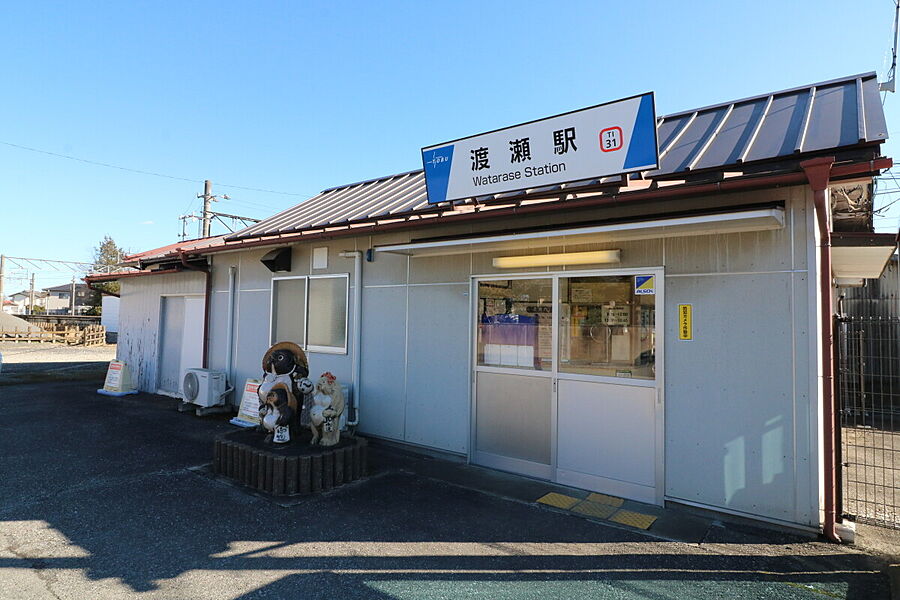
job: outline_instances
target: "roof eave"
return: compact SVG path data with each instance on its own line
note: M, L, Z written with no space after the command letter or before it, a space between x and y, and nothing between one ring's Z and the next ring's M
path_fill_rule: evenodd
M453 215L422 219L412 219L418 214L415 210L404 214L391 215L369 223L364 221L353 223L342 229L326 231L319 227L277 235L268 234L227 241L219 246L207 248L197 253L186 253L192 256L199 256L248 248L275 246L317 239L328 239L401 230L433 225L453 225L476 219L497 218L554 211L564 208L568 210L597 207L618 202L636 202L675 198L685 196L696 196L792 185L802 185L807 183L806 176L801 170L784 173L773 173L725 178L714 182L692 183L664 186L654 186L638 190L610 192L609 188L579 189L576 195L564 190L551 196L549 201L524 206L517 202L511 206L488 211L481 211L479 205L470 211ZM877 175L881 170L891 168L892 158L880 157L875 159L834 165L831 178L835 181L843 179ZM556 196L564 197L568 195L576 196L573 200L553 200ZM379 221L391 221L385 225ZM539 200L532 197L527 200Z

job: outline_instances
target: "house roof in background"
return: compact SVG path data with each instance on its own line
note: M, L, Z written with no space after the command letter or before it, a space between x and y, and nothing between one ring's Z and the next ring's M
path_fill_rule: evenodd
M657 118L660 160L658 169L635 175L629 179L655 182L689 177L693 174L728 171L738 175L785 170L772 163L883 142L888 136L875 73L871 72L681 112ZM260 237L318 231L410 218L447 218L458 212L448 203L433 205L428 204L423 171L418 170L328 189L308 200L237 232L223 237L225 242ZM608 177L511 193L469 199L461 204L488 204L492 202L558 196L613 185L625 193L630 182L620 177Z
M62 284L57 286L42 288L46 292L70 292L71 290L72 284ZM76 291L84 291L87 287L87 285L83 283L76 283L75 285Z

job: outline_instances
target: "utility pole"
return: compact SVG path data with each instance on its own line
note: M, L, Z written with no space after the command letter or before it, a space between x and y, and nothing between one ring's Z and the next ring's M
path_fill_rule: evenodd
M200 237L209 237L211 234L211 225L212 219L217 215L211 209L211 203L219 200L218 196L212 194L212 184L210 180L204 180L204 193L196 196L204 200L202 212L200 219L201 224L200 231ZM226 200L230 199L228 195L223 195L222 199ZM192 215L182 216L182 220L194 216Z
M70 306L70 315L75 316L75 292L76 288L75 277L73 276L71 280Z
M210 237L211 219L212 217L210 213L211 202L215 200L215 198L212 194L212 185L210 180L204 180L204 193L197 196L204 199L201 224L202 224L201 237Z
M30 306L28 314L34 314L35 290L35 274L32 272L30 282Z
M2 312L2 305L4 298L4 285L5 267L6 259L5 255L0 254L0 312Z
M879 91L886 92L896 92L896 87L895 83L896 75L898 37L898 24L900 24L900 0L894 0L895 8L893 39L892 64L888 72L888 81L884 82L879 85Z

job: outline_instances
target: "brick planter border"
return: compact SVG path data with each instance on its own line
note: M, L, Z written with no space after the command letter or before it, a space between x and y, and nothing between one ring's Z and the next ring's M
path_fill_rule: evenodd
M345 436L344 439L352 440L354 444L331 450L323 448L320 454L297 456L286 455L276 451L265 450L240 442L228 439L227 434L214 440L213 472L245 486L277 496L297 496L326 491L364 477L367 473L367 439Z

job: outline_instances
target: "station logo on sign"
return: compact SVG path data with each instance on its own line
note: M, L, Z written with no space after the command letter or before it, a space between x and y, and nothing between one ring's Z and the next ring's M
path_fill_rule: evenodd
M651 92L644 94L449 142L423 148L422 157L429 204L445 202L630 173L658 168L658 148L654 96Z
M655 275L640 275L635 277L634 288L635 295L655 295Z

